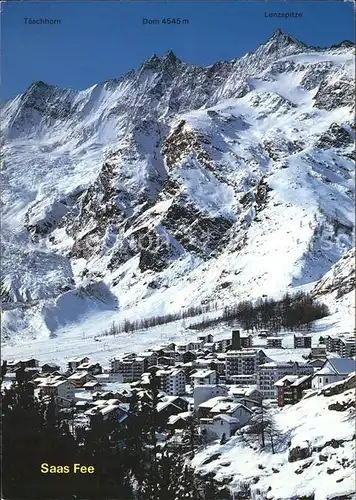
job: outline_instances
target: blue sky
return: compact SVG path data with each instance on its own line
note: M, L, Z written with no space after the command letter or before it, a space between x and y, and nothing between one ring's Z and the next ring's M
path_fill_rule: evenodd
M337 2L261 2L257 3L199 2L149 2L125 3L115 2L100 2L56 3L6 2L2 7L2 70L1 99L7 99L23 91L35 80L40 80L63 87L81 89L105 80L118 77L130 70L138 67L154 53L162 54L171 48L185 62L207 65L217 60L229 60L253 50L271 36L277 27L310 45L330 45L346 39L354 40L353 17L353 4ZM177 17L189 20L189 25L142 25L142 18ZM302 12L304 17L297 19L279 19L265 18L264 12ZM24 17L61 19L61 25L25 25Z

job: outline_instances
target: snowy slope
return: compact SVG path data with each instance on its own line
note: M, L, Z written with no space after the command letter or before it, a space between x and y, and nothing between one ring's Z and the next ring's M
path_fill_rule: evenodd
M353 111L354 48L349 42L323 49L309 47L278 30L267 42L242 58L202 68L183 63L170 51L162 57L152 56L137 71L82 91L64 90L35 81L25 93L0 106L3 138L2 207L2 289L4 332L7 337L50 337L72 326L76 330L87 321L100 331L117 316L148 316L211 300L226 304L239 298L281 294L288 288L307 286L319 279L352 247L354 230Z
M330 395L315 392L295 405L273 410L276 425L280 432L280 436L276 441L276 453L272 454L269 444L262 452L256 442L246 441L243 433L229 439L225 445L213 444L202 450L193 460L196 470L202 474L213 473L216 480L229 486L236 494L236 498L251 498L251 500L299 500L304 499L323 500L340 499L351 500L355 498L355 374L345 383L329 384Z

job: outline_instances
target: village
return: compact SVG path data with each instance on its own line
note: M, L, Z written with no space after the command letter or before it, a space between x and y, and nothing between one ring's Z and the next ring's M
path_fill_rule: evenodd
M276 407L296 404L309 391L322 388L331 383L345 379L355 371L356 348L354 339L350 333L333 337L320 338L317 345L313 346L311 335L293 333L293 353L303 352L302 361L283 360L284 336L272 336L265 330L253 336L235 329L226 337L215 341L212 334L199 335L195 341L163 344L139 353L128 352L119 357L108 360L108 366L92 361L86 355L69 359L65 367L49 362L42 365L35 359L4 361L3 366L3 388L10 386L14 380L27 380L33 384L36 397L55 402L59 415L71 421L73 432L79 427L88 427L92 419L99 415L104 420L110 420L118 425L130 417L130 402L134 393L140 401L147 401L152 397L150 391L150 381L153 375L158 382L157 411L159 428L164 439L177 439L189 426L194 416L199 432L207 442L217 439L228 439L238 430L248 424L255 412L259 412L265 402Z

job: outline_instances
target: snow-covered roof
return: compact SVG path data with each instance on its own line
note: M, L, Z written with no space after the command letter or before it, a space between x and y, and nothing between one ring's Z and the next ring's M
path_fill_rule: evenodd
M230 399L225 396L217 396L215 397L210 399L200 404L199 403L199 408L211 409L212 408L218 404L219 402L228 400Z
M320 370L316 372L316 375L326 375L331 373L336 374L345 375L353 372L356 368L356 364L355 360L346 358L329 358L324 365Z
M286 375L276 382L274 385L278 387L282 386L286 383L284 382L290 382L291 384L297 380L298 378L298 376L296 375Z
M240 421L239 419L235 417L230 417L232 416L224 414L220 414L213 417L213 420L224 420L230 424L235 423L239 423Z
M188 411L189 412L183 412L176 415L171 415L168 419L168 424L173 425L180 419L185 420L191 416L192 416L193 413Z

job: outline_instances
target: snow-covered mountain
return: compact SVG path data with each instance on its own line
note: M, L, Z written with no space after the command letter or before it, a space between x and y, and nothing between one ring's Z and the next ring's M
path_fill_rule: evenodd
M278 294L292 287L308 286L322 278L353 244L354 224L353 146L354 142L354 45L348 41L326 48L309 47L278 29L264 45L240 58L203 67L186 64L169 51L163 57L154 56L124 76L81 91L65 90L36 81L24 93L1 105L2 147L2 274L3 326L5 334L24 333L46 336L95 314L98 318L98 328L115 315L146 316L212 300L225 304L243 297Z

